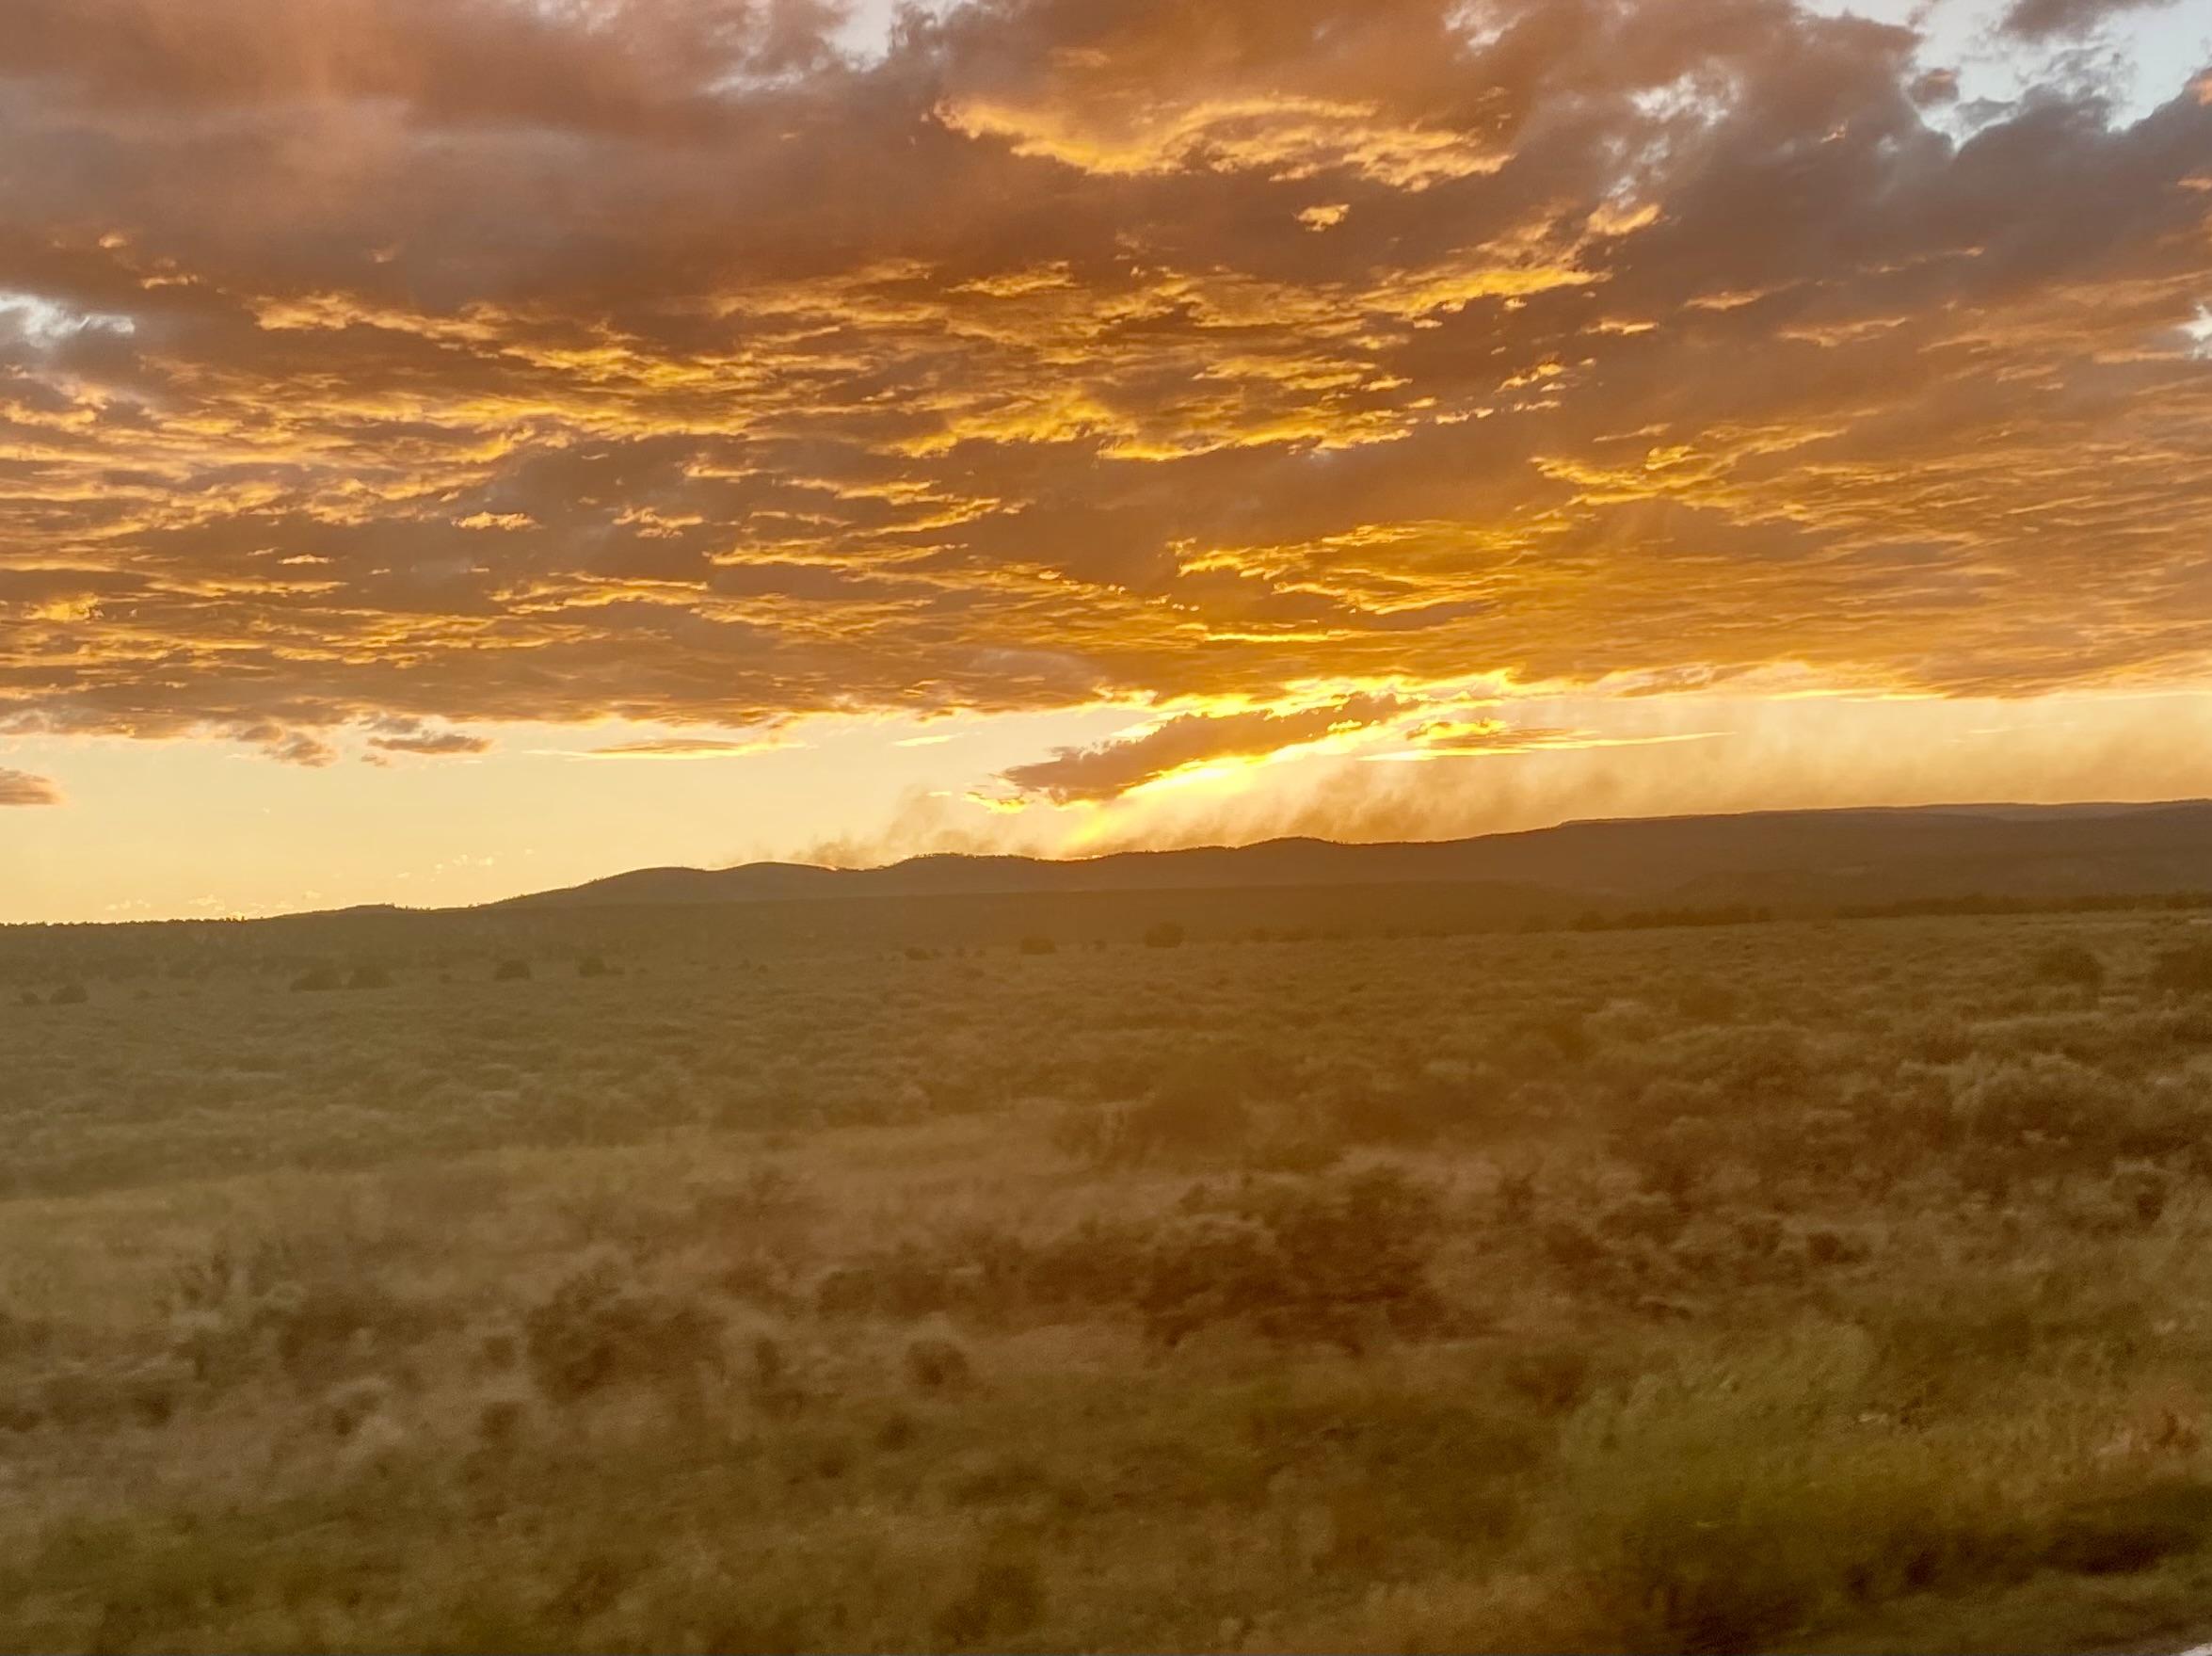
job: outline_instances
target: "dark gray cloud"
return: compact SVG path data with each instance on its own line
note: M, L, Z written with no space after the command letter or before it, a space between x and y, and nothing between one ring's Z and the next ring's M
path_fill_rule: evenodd
M2164 8L2174 4L2176 0L2013 0L2000 22L2003 31L2030 40L2085 33L2106 20L2127 12Z

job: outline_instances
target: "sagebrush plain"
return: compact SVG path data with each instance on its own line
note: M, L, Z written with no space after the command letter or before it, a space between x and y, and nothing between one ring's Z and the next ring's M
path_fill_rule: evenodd
M2212 1574L2212 931L2184 912L1874 919L1421 936L1271 927L868 945L773 935L727 911L677 924L589 917L6 933L0 961L0 1647L25 1649L2105 1649L2203 1633Z

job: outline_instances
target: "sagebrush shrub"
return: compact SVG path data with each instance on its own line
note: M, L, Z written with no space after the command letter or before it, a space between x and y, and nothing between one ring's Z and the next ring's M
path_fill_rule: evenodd
M549 1399L570 1402L625 1384L687 1389L722 1366L721 1324L708 1309L694 1300L653 1292L633 1281L628 1262L608 1253L585 1260L523 1318L525 1357L533 1378Z
M965 1390L973 1383L973 1368L967 1353L960 1345L945 1339L923 1337L910 1342L904 1356L906 1376L919 1391L935 1392Z
M942 1312L980 1310L992 1302L985 1268L942 1236L931 1239L903 1238L892 1246L865 1252L832 1268L816 1283L814 1301L817 1313L832 1317L869 1316L900 1321L914 1321Z
M1183 1057L1160 1075L1145 1100L1104 1110L1066 1112L1055 1127L1055 1142L1069 1153L1102 1166L1133 1165L1154 1160L1197 1159L1229 1154L1245 1145L1254 1122L1249 1101L1250 1077L1237 1055L1211 1050Z
M935 1625L938 1640L952 1648L962 1648L1014 1639L1033 1629L1043 1616L1045 1598L1042 1573L1034 1558L1010 1541L993 1544L976 1563L964 1587L941 1611Z
M2190 995L2212 993L2212 942L2188 944L2163 952L2153 960L2149 980L2152 988L2165 992Z
M271 1239L243 1249L222 1241L177 1270L168 1297L172 1352L202 1382L219 1390L262 1372L280 1372L303 1391L318 1392L373 1372L430 1335L436 1321L425 1309L401 1301L377 1278L338 1251Z
M2093 989L2101 987L2105 981L2106 970L2102 961L2093 952L2079 942L2066 941L2050 944L2038 952L2032 962L2033 974L2042 982Z
M2064 1057L2038 1053L2027 1061L2001 1064L1970 1080L1958 1094L1954 1109L1984 1153L2001 1153L2023 1167L2079 1166L2085 1156L2109 1160L2124 1140L2134 1101L2124 1087L2102 1072Z
M392 1387L379 1376L368 1376L341 1384L327 1393L321 1401L320 1412L323 1424L334 1436L342 1439L353 1436L364 1423L389 1407L392 1400Z
M1139 1304L1152 1337L1170 1345L1211 1323L1242 1324L1273 1340L1334 1343L1356 1355L1383 1333L1418 1334L1436 1326L1443 1308L1428 1274L1442 1232L1435 1191L1387 1166L1338 1179L1258 1183L1215 1205L1201 1199L1189 1215L1163 1228L1149 1251Z

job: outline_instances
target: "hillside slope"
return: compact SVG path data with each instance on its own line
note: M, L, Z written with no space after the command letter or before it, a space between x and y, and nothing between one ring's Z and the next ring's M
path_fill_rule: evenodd
M1819 905L1964 895L2053 897L2212 888L2212 801L2153 805L1992 806L1770 812L1720 816L1580 821L1543 829L1444 842L1354 844L1290 838L1243 846L1118 854L1067 861L1004 856L928 855L872 869L832 869L767 861L721 870L654 868L510 900L500 908L680 904L1479 882L1550 889L1604 903Z

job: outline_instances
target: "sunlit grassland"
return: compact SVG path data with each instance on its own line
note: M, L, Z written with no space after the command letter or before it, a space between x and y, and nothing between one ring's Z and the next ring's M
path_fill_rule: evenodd
M549 922L423 949L327 937L329 991L306 959L184 951L111 979L0 949L17 985L0 1015L0 1644L16 1648L2092 1648L2204 1632L2212 1559L2212 1003L2189 967L2210 934L2182 915L1799 923L1615 933L1054 945L1051 952L808 945L687 923L670 942Z

